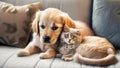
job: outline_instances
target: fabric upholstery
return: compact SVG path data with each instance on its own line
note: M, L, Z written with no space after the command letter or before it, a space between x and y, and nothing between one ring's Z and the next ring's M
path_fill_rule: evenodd
M2 1L11 3L15 5L23 5L28 3L39 2L37 1L41 2L41 7L42 5L41 10L47 9L45 8L52 7L57 8L63 11L63 12L67 12L72 18L72 19L79 20L83 21L89 24L90 24L90 13L91 7L90 9L91 5L91 1L93 0L28 0L30 1L26 0L2 0Z
M107 37L106 35L107 31L105 34L105 35L101 32L100 33L100 28L102 29L101 31L105 32L104 30L106 30L104 25L107 22L102 21L102 23L101 24L100 20L105 20L101 18L106 18L108 19L109 22L110 22L112 18L115 19L112 17L108 18L111 15L108 15L108 17L105 16L106 17L100 16L106 14L107 16L107 11L110 12L114 10L108 11L109 9L107 8L105 8L106 10L104 13L102 9L101 12L96 9L100 9L99 5L103 5L104 4L105 6L109 4L106 2L111 0L94 0L96 1L92 0L0 0L1 1L2 1L14 4L15 5L24 5L28 3L32 3L35 2L40 1L42 5L42 10L43 10L49 7L53 7L61 9L63 11L67 12L73 19L80 20L84 21L89 23L90 14L90 10L92 10L93 9L89 8L91 3L89 2L94 1L94 6L93 10L94 8L93 17L93 25L95 32L97 35ZM0 46L0 68L120 68L120 50L117 51L116 56L118 60L119 61L115 64L109 66L101 67L95 66L91 66L80 63L76 63L72 61L70 62L63 61L63 60L59 58L47 59L41 59L39 58L39 54L40 53L29 56L23 57L18 57L17 55L17 51L22 48L17 48L1 45ZM116 7L119 7L119 4L118 4L120 0L113 0L117 2L112 3L109 3L110 6L107 7L112 7L112 4L114 7L116 3ZM110 25L106 25L107 29L108 28L112 27ZM115 29L120 29L117 27L115 27ZM100 18L99 19L98 21L96 17ZM97 7L96 3L99 3ZM116 24L116 20L114 23L114 25ZM119 11L120 10L116 11L119 12ZM113 23L111 24L112 26L113 24ZM120 38L119 35L118 38ZM100 14L103 13L105 14ZM114 16L115 17L116 19L116 16ZM107 23L109 24L108 21ZM119 41L118 39L117 41ZM98 15L99 14L101 15ZM119 15L118 16L119 18ZM117 24L118 26L118 23ZM109 35L109 32L108 33Z
M93 20L92 25L93 23L92 27L93 25L93 30L95 31L96 35L104 37L108 39L109 39L109 41L113 43L116 48L120 48L120 0L94 0L93 13Z
M11 4L9 4L1 2L0 7L0 43L6 44L9 45L20 47L25 47L28 41L31 28L31 24L33 15L35 14L36 10L38 10L40 6L40 3L28 4L29 5L19 6L14 6Z

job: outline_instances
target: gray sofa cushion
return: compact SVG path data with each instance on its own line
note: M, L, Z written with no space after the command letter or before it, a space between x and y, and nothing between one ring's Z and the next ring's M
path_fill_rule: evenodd
M111 41L109 42L112 42L116 48L120 48L120 0L94 0L94 2L93 9L94 7L93 12L93 21L92 25L94 30L96 34L97 35L105 37Z
M63 61L63 60L59 58L45 59L41 59L39 58L39 54L40 53L29 56L23 57L17 57L17 51L21 48L16 48L5 46L0 45L0 68L120 68L120 62L116 63L116 64L105 67L91 66L80 63L77 63L73 61L67 62L68 61ZM119 62L120 60L120 49L118 52L117 50L116 56Z
M90 18L90 13L91 7L90 9L91 5L91 1L93 0L2 0L2 1L14 4L15 5L23 5L29 3L36 2L40 1L38 2L41 2L42 7L39 9L43 10L49 7L52 7L57 8L63 11L68 13L72 18L72 19L79 20L89 23L91 22L89 22Z

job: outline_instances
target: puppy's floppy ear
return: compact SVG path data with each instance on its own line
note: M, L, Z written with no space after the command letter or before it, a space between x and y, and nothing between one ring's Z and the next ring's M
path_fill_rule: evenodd
M62 14L61 12L61 16L65 25L64 24L65 29L67 25L67 29L68 27L71 28L75 28L76 26L74 22L70 17L68 14L63 12Z
M35 33L39 34L39 23L41 12L42 11L38 11L36 14L32 24L32 28Z

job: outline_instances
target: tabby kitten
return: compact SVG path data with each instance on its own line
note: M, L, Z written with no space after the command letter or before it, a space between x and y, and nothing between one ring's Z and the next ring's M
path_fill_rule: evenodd
M62 56L63 61L64 60L68 60L68 61L72 60L87 64L92 65L98 65L100 66L112 64L116 62L117 60L115 56L115 49L111 43L106 39L101 37L95 36L90 36L82 37L82 36L79 31L80 30L76 29L69 28L68 31L64 31L61 35L60 39L61 41L60 40L61 45L59 45L58 50Z
M76 49L81 42L82 40L82 36L80 34L79 29L74 29L70 28L69 27L70 31L68 30L64 30L66 31L62 32L60 39L60 44L58 48L58 52L59 50L60 54L57 54L57 57L62 57L62 59L67 60L68 57L72 59L71 60L73 59L71 58L74 54Z

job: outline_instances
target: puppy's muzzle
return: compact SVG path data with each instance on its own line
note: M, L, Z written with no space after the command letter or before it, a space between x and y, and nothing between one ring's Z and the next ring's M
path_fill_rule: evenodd
M50 43L50 39L52 39L48 36L45 36L43 39L44 43Z

